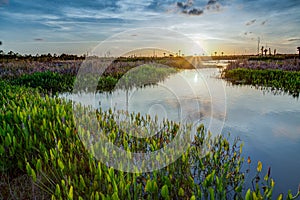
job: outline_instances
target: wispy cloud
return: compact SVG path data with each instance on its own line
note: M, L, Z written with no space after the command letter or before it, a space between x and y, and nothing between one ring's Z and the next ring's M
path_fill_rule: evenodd
M288 39L287 41L292 42L296 41L300 41L300 38L290 38L292 39Z
M244 35L248 35L252 34L251 30L250 32L245 32Z
M258 20L254 19L246 23L246 26L249 26L253 24Z
M265 21L261 22L261 25L264 26L266 24L267 20L263 20Z
M6 5L10 2L8 0L0 0L0 6Z
M43 41L45 39L39 38L34 38L34 41Z

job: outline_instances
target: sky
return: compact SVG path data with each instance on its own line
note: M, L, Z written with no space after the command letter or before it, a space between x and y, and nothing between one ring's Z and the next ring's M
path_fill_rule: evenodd
M22 54L63 53L77 54L81 55L92 51L105 41L110 41L110 45L116 49L125 45L128 50L148 47L163 48L175 53L180 49L182 54L188 55L195 54L203 54L202 50L208 55L224 52L224 54L256 54L258 50L258 38L260 38L260 45L275 50L279 53L297 53L297 48L300 44L300 0L192 0L183 1L171 0L141 0L137 1L127 0L112 0L108 1L98 0L14 0L0 0L0 40L2 44L0 48L6 52L11 50ZM201 48L193 48L189 45L183 45L187 39ZM142 36L146 29L147 36Z

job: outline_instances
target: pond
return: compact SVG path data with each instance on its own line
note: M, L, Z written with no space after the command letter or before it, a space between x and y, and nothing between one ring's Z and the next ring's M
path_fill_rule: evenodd
M255 174L256 165L258 161L262 161L263 165L263 172L267 172L268 166L271 166L271 175L275 181L275 195L281 192L285 192L289 189L296 193L300 179L300 154L300 104L299 100L288 95L283 94L275 95L272 93L257 89L251 86L233 86L220 78L220 69L216 68L207 68L195 70L184 70L170 76L170 77L154 86L149 86L142 88L134 88L127 91L117 90L111 93L92 94L88 93L77 95L64 94L62 96L87 105L91 105L97 109L100 105L104 111L110 108L127 110L130 112L145 114L149 114L153 116L158 115L159 120L166 118L179 122L192 122L197 124L202 123L214 134L224 134L231 133L231 138L240 137L244 143L243 154L246 159L250 155L252 169L246 178L249 187L251 185L251 181ZM247 161L245 160L244 167L248 166Z

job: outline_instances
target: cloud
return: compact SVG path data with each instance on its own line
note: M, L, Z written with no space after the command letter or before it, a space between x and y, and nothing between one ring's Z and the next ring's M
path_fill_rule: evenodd
M261 23L262 26L266 24L267 20L266 20Z
M203 9L197 8L192 8L194 4L193 0L189 0L185 2L177 2L176 4L177 8L181 10L181 13L189 15L198 15L198 16L203 14L204 13Z
M296 41L300 41L300 38L290 38L292 39L288 39L287 41L292 42Z
M244 35L248 35L252 34L252 32L245 32Z
M181 13L189 15L193 15L198 16L204 14L204 11L207 10L216 11L220 11L221 9L221 4L220 2L224 0L208 0L207 2L203 7L203 5L199 8L198 6L198 8L194 6L194 2L193 0L189 0L185 2L176 2L176 7L181 10Z
M220 0L209 0L207 3L206 8L207 10L211 10L220 11L221 9L221 7Z
M219 1L215 0L209 0L207 4L208 5L213 5L217 3Z
M186 9L191 7L192 5L193 7L193 1L191 0L186 1L188 2L177 2L177 4L176 4L178 8L185 10Z
M255 23L256 21L256 19L254 19L246 23L246 26L249 26Z
M7 0L0 0L0 6L5 5L6 5L10 2Z
M41 38L35 38L34 41L43 41L43 39Z
M201 15L205 12L203 10L195 8L192 9L187 11L185 9L183 12L184 14L193 15Z

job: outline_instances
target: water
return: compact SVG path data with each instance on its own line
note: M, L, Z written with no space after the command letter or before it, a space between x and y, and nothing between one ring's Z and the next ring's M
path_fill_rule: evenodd
M275 95L270 92L262 91L250 86L234 86L219 78L220 73L218 68L207 68L209 69L191 70L186 70L170 76L169 78L155 86L151 86L127 91L122 91L118 90L111 93L98 94L62 95L66 97L97 108L100 104L104 110L111 108L128 110L130 112L139 112L143 114L158 115L160 120L166 118L180 122L191 122L197 124L202 123L215 134L221 133L224 134L230 132L232 137L240 137L244 142L243 156L246 158L250 155L252 161L251 166L252 170L246 179L249 187L252 178L254 177L258 160L263 162L263 173L267 172L268 166L271 166L271 175L275 182L275 194L282 192L287 192L289 188L296 193L300 179L300 154L300 101L288 95ZM266 174L262 174L262 178Z

